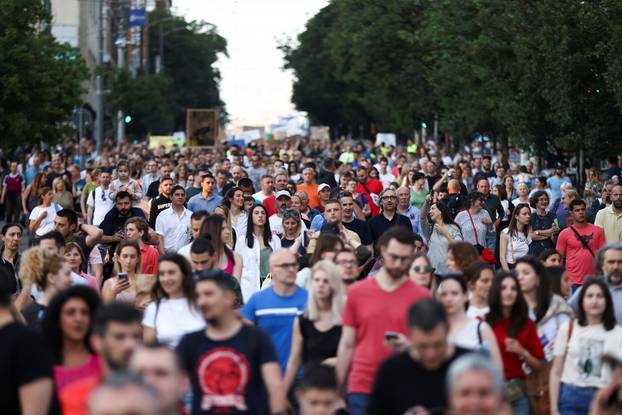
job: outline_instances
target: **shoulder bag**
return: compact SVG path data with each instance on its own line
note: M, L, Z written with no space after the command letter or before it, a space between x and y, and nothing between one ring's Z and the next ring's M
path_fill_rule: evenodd
M469 209L466 209L468 215L474 231L476 242L475 246L479 253L481 260L489 264L496 264L496 259L494 253L491 249L484 246L480 244L478 237L478 233L471 213Z
M587 242L583 239L576 229L571 225L568 227L572 230L576 237L582 245L584 249L588 250L592 257L595 257L594 253Z

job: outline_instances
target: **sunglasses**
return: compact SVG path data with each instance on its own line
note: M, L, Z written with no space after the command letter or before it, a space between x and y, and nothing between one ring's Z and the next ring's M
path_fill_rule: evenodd
M288 209L283 212L283 218L298 218L300 215L298 211L294 209Z
M417 273L430 273L434 272L435 269L429 265L423 266L417 266L419 265L415 266L414 265L413 270Z

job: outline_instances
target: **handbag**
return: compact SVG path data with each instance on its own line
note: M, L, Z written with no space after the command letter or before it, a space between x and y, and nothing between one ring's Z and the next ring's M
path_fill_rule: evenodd
M515 401L527 395L527 389L525 380L520 378L514 378L507 381L505 385L504 396L505 400L510 404Z
M477 230L474 223L470 210L466 209L472 225L474 231L476 242L475 246L479 253L481 260L489 264L495 264L496 260L494 252L489 248L485 247L479 243L478 234Z

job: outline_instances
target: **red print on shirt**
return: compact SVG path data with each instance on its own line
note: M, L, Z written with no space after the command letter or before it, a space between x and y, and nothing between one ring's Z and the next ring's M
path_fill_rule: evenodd
M250 366L246 357L235 349L224 347L220 347L211 350L202 356L197 367L198 377L203 394L201 405L201 409L207 411L213 408L222 408L233 407L240 411L247 410L245 399L245 390L248 383L249 377Z

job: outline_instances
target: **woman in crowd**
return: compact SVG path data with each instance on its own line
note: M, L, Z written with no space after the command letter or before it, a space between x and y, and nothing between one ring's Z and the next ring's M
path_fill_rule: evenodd
M589 277L580 291L578 302L577 318L566 322L557 333L553 352L554 357L550 380L551 415L589 414L590 404L596 391L607 386L612 379L611 368L602 362L603 355L608 352L618 352L622 347L622 327L616 325L613 302L609 289L604 281Z
M514 181L511 175L505 175L503 178L502 182L506 192L507 198L507 199L511 201L517 197L516 190L514 187Z
M86 258L79 245L75 242L68 242L64 248L64 257L70 267L72 272L84 279L87 285L99 293L100 289L100 284L95 277L83 272L83 265L86 261Z
M287 183L286 190L288 190L289 191L291 195L295 194L297 190L297 182L290 178Z
M23 255L20 266L20 276L24 283L23 289L30 292L33 284L41 294L38 298L28 304L22 311L25 320L30 327L38 329L45 315L46 310L53 296L57 293L70 287L73 282L69 265L62 256L50 252L40 247L33 247L26 251Z
M39 202L39 196L40 190L43 186L47 179L47 175L43 172L38 172L35 176L32 183L27 186L22 194L22 206L24 215L28 216L31 211L35 208Z
M157 268L159 253L155 247L147 243L149 240L149 225L145 218L139 217L132 217L125 222L125 239L135 241L138 243L141 253L141 273L146 274L153 275L157 274Z
M549 397L548 393L549 387L548 382L553 356L553 347L555 338L561 325L571 319L573 315L572 310L563 298L551 292L550 283L543 271L542 265L533 257L527 256L517 260L516 269L520 285L529 309L530 319L536 323L538 334L545 356L545 363L540 370L531 372L528 377L532 385L530 389L530 398L542 412L548 412Z
M185 188L188 187L188 184L193 182L188 181L188 177L189 173L186 164L183 163L178 165L175 169L175 184L180 185Z
M412 179L412 186L410 189L410 205L422 209L428 195L429 191L425 188L426 180L425 175L420 172L416 172Z
M441 202L432 201L432 197L428 195L421 211L420 218L420 223L422 231L428 243L428 256L432 265L435 269L437 274L444 275L450 271L447 265L447 260L449 244L455 241L462 240L462 236L459 226L455 224L446 205Z
M287 167L288 167L288 177L296 183L301 180L301 176L298 170L298 164L295 162L290 162Z
M501 221L497 230L498 232L501 230L506 228L509 224L512 212L514 209L514 205L509 201L505 186L501 185L492 186L491 193L499 197L502 206L504 210L504 217Z
M281 248L289 248L292 253L298 256L304 255L305 251L304 242L304 235L301 231L302 227L302 220L299 211L294 209L288 209L283 212L282 225L283 223L283 235L281 238Z
M364 193L357 193L358 186L358 182L355 178L351 178L348 183L348 191L351 193L354 200L360 207L365 217L369 217L371 214L371 209L370 205L371 201L368 196Z
M225 244L232 248L235 247L237 240L237 234L236 230L232 225L229 209L226 205L218 205L214 210L213 215L223 217L224 225L227 228Z
M296 284L302 287L307 287L311 274L311 268L317 263L322 260L328 260L333 261L337 253L345 248L344 243L338 235L327 233L323 233L315 232L311 238L318 238L313 252L310 256L306 255L300 258L300 263L302 268L297 274Z
M194 284L192 278L192 269L188 261L181 255L174 253L169 253L160 257L158 268L158 277L152 289L152 302L146 307L143 319L143 338L146 343L158 342L174 348L179 342L182 336L188 333L200 330L205 327L205 322L201 314L194 306Z
M66 187L65 182L62 177L58 177L53 180L52 185L53 193L53 197L52 201L57 204L66 209L73 209L74 207L73 195Z
M482 261L476 261L464 270L464 273L470 293L469 305L467 311L467 315L473 318L484 320L489 311L489 294L494 276L494 268L490 265Z
M555 223L556 217L554 213L548 211L548 206L550 201L548 193L542 190L538 190L532 194L529 202L532 209L531 220L531 224L533 232L532 237L532 243L530 246L530 253L536 257L540 255L543 251L553 249L555 245L553 240L559 231L559 229Z
M474 318L468 316L466 312L466 305L468 301L468 293L467 284L462 276L458 274L451 274L444 277L439 284L438 295L439 300L445 309L449 320L449 343L463 348L475 351L480 351L490 355L493 361L500 369L502 366L501 354L494 335L489 325L484 321Z
M492 221L488 212L484 207L484 197L482 193L476 191L469 194L467 198L469 204L469 208L458 213L454 219L456 223L461 229L464 241L468 242L473 245L485 246L487 234L491 229Z
M436 279L434 274L434 270L427 256L423 252L415 253L413 262L409 271L409 278L415 283L428 289L432 293L434 293L436 289Z
M223 204L229 208L230 219L232 226L235 230L237 235L246 235L246 229L248 220L248 216L244 208L244 195L242 189L238 187L233 187L227 191Z
M517 185L516 191L517 189L517 196L516 198L512 200L512 204L515 206L521 203L525 203L528 204L530 203L529 192L529 186L526 182L522 182Z
M508 271L514 268L517 260L529 253L529 247L531 243L531 211L528 204L519 204L514 210L508 228L502 230L500 235L499 252L499 257L503 270Z
M214 268L222 269L227 273L235 277L239 282L242 275L242 257L238 253L233 251L227 244L231 236L230 230L226 225L225 219L221 216L215 214L205 218L201 228L200 235L205 236L208 234L214 248Z
M6 223L0 231L0 238L2 241L2 245L0 248L0 264L8 271L6 275L7 280L0 280L0 286L4 288L7 293L14 294L19 293L21 282L18 273L20 258L19 251L23 235L23 231L21 225L14 223Z
M566 300L569 298L570 292L570 281L568 276L564 267L558 266L545 266L543 273L544 273L546 279L548 279L550 283L552 293L557 295Z
M311 271L312 276L309 282L309 296L305 312L294 321L291 351L284 376L285 390L290 390L295 380L301 366L305 367L314 364L321 364L335 366L338 345L341 334L341 322L344 303L344 292L339 271L334 262L323 260L315 264Z
M99 379L103 374L100 357L94 353L91 344L91 335L93 316L100 303L99 296L91 289L82 285L77 285L58 293L51 300L41 327L42 333L51 352L54 363L54 376L55 390L58 396L70 384L88 378Z
M268 262L270 257L273 252L281 248L280 240L277 236L272 234L269 224L267 212L263 205L254 205L250 211L247 226L247 233L238 239L234 250L241 255L243 266L241 276L241 287L245 303L249 299L251 295L258 291L268 274Z
M599 197L603 184L600 171L598 168L590 168L587 173L587 179L585 184L583 196L587 206L592 206L595 199Z
M530 404L527 393L525 380L527 376L523 368L525 362L533 370L538 370L542 367L544 355L535 324L529 317L529 310L516 277L512 273L500 272L493 281L489 296L490 310L485 319L492 328L497 340L501 354L506 382L506 398L511 405L514 415L528 415L530 411Z
M476 248L468 242L458 241L450 243L447 255L447 266L450 271L454 273L461 273L473 263L479 260L479 254Z
M59 205L52 202L54 196L51 189L47 187L40 188L39 204L33 208L29 216L29 232L38 236L40 236L52 230L54 226L54 218L57 212L63 208Z
M116 300L128 302L134 304L136 299L137 287L136 277L141 271L141 253L139 245L136 241L126 240L122 240L117 246L115 251L114 260L117 271L117 275L105 281L102 290L102 299L104 303L109 303Z
M542 263L544 267L559 267L563 266L563 262L562 255L556 249L552 248L551 249L547 249L541 252L539 256L538 255L538 260Z

